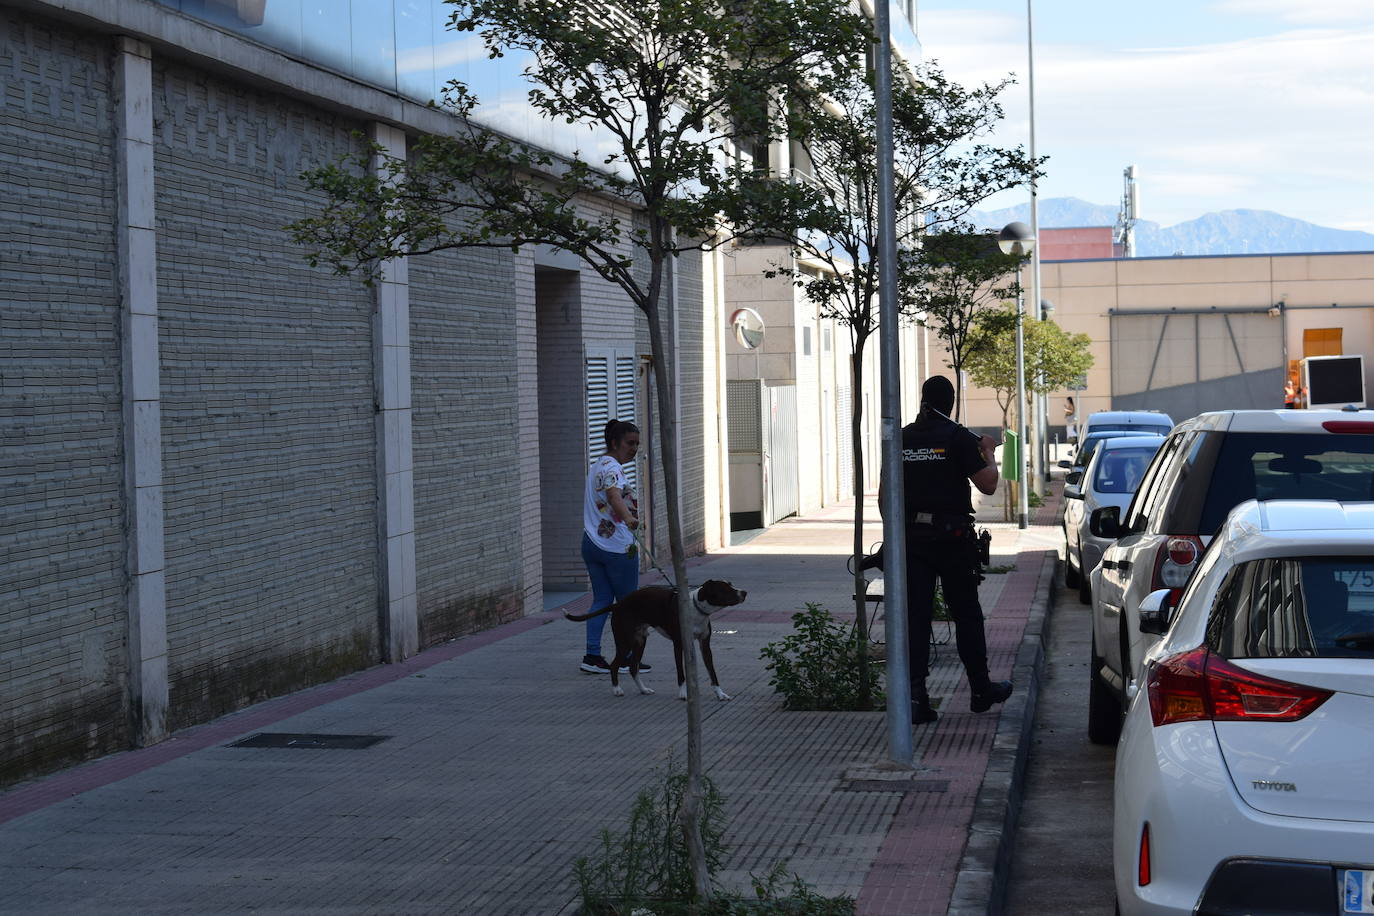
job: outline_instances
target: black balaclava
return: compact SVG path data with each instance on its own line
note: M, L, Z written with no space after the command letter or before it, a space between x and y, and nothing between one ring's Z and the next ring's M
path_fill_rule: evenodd
M925 381L921 390L922 411L933 409L948 417L952 415L955 401L955 391L953 385L945 376L932 376Z

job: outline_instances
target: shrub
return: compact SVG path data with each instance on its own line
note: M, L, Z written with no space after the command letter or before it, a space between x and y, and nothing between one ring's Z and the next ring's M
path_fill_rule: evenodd
M709 903L693 901L694 890L679 819L687 776L671 759L660 773L661 786L640 791L631 808L629 828L621 835L602 829L600 850L595 858L579 857L573 866L584 916L804 916L854 916L856 902L850 897L829 898L816 894L795 874L789 889L785 889L786 871L780 863L763 877L752 876L753 899L731 892L718 892ZM709 873L714 877L724 858L724 799L712 781L703 776L702 834Z
M815 603L808 603L805 610L792 615L795 632L777 643L770 643L761 650L761 658L767 661L766 669L772 672L770 686L783 695L785 708L797 710L854 710L859 708L860 686L858 656L867 649L860 641L855 626L838 623L828 610ZM869 664L867 668L870 696L878 707L883 701L881 666Z

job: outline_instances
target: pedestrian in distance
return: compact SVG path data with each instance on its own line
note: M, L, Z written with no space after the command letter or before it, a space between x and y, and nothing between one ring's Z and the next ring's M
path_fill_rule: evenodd
M638 503L624 471L624 465L634 460L640 446L640 430L632 423L612 418L604 428L606 452L590 465L585 483L581 552L592 586L592 613L630 595L639 587L639 561L634 532L639 526ZM583 673L610 673L610 666L603 656L601 641L608 615L603 614L587 619L585 653L579 668ZM651 667L641 663L641 672Z
M1010 697L1014 685L1009 681L992 682L989 674L983 616L978 594L981 575L980 547L974 524L970 482L986 495L995 493L999 477L994 455L997 440L976 434L951 419L955 396L953 384L943 376L931 376L922 386L921 408L915 421L902 429L902 463L908 587L907 613L913 725L933 722L939 719L927 693L930 641L936 584L940 585L955 628L956 647L971 690L970 710L979 714Z
M1066 402L1064 408L1064 412L1066 428L1066 440L1071 442L1076 439L1077 433L1075 420L1076 416L1076 408L1073 396L1071 396L1066 398Z

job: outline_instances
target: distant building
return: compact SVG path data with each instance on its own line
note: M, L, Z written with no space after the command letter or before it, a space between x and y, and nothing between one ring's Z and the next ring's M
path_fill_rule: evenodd
M1064 435L1060 410L1066 397L1075 394L1079 416L1106 409L1159 409L1180 420L1211 409L1282 408L1290 363L1308 355L1374 354L1374 253L1337 253L1121 258L1078 260L1047 257L1042 264L1042 296L1054 305L1053 320L1068 332L1089 334L1095 361L1082 392L1050 392L1052 434ZM970 425L986 428L1001 426L1001 411L991 390L974 388L970 395ZM1374 392L1373 361L1366 359L1366 388Z
M1113 227L1109 226L1094 227L1050 228L1040 227L1039 232L1040 261L1077 260L1122 257L1121 244L1113 242Z

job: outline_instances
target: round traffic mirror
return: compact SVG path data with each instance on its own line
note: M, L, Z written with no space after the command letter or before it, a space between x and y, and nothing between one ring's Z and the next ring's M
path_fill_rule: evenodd
M740 345L746 349L753 349L760 346L764 337L764 322L760 315L752 309L747 307L736 310L731 317L731 323L736 339Z

